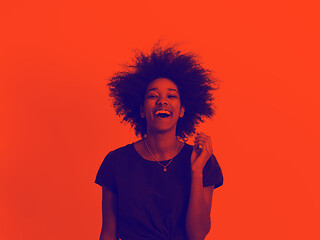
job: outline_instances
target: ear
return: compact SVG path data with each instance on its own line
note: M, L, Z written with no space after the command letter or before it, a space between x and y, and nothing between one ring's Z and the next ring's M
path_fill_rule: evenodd
M145 118L144 111L143 110L143 106L141 106L140 109L140 114L141 118Z
M181 119L184 115L185 111L185 110L184 106L181 106L180 111L180 115L179 115Z

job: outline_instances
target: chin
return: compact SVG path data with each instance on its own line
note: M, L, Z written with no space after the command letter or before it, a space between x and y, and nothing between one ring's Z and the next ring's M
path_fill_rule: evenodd
M165 133L166 132L176 131L176 130L175 126L154 126L149 129L153 132Z

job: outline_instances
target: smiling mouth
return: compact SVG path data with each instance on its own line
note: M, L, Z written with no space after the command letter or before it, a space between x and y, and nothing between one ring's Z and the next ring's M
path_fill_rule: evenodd
M171 116L171 112L167 110L158 110L155 112L155 116L161 118L169 118L167 117Z

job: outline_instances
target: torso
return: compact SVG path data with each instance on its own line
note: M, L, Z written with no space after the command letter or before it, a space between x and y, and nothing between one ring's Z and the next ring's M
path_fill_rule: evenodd
M106 186L113 190L118 197L118 216L117 220L120 238L130 240L134 239L149 240L158 240L162 239L179 240L186 240L187 236L185 226L186 217L190 195L191 183L191 167L190 158L193 150L193 146L181 143L178 152L173 160L168 167L168 171L164 171L162 166L154 161L149 161L150 157L143 148L144 144L141 140L115 150L109 153L101 166L97 175L96 183L102 186ZM214 185L220 186L222 183L222 177L220 168L216 160L212 160L204 167L203 176L203 186Z
M156 161L146 148L144 141L145 140L140 140L134 143L133 144L133 145L135 149L139 154L142 157L147 160L152 161ZM184 145L184 143L179 141L179 145L177 150L176 153L170 153L165 157L162 158L164 159L160 159L157 161L166 161L176 156L182 149Z

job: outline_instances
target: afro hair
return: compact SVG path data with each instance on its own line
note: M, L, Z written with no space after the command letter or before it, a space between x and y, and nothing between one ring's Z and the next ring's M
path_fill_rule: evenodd
M211 118L215 113L213 91L219 88L216 79L212 77L211 71L205 68L199 63L198 58L194 53L184 53L177 49L176 45L163 48L157 43L148 54L138 50L135 51L135 56L131 64L123 66L123 70L114 74L112 78L108 80L108 85L110 92L110 96L113 100L113 105L118 116L122 117L122 121L128 122L134 128L136 136L145 137L147 133L147 124L145 118L140 117L140 107L144 105L144 100L145 92L149 83L158 78L167 78L174 82L177 86L180 94L181 104L185 109L185 113L183 117L179 119L177 124L176 135L185 141L191 135L195 133L196 127L199 123L204 121L204 118Z

